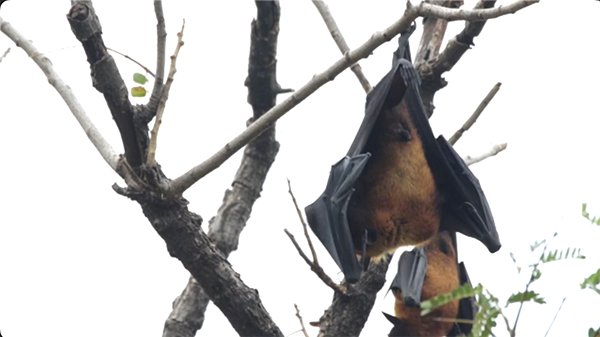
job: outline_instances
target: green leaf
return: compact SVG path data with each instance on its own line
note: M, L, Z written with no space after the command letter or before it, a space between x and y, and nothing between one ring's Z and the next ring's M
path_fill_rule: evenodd
M585 259L585 256L581 254L581 248L570 248L570 247L565 250L558 250L558 249L548 252L543 253L540 258L541 262L545 263L562 260L567 259Z
M600 294L600 287L599 289L600 281L600 269L597 270L597 271L586 278L580 285L582 289L588 288Z
M507 306L512 303L518 303L532 301L537 303L542 304L546 303L544 299L537 293L533 291L527 290L529 291L515 293L515 294L511 295L507 301Z
M437 308L446 304L453 301L459 300L463 298L474 296L476 294L481 292L482 288L479 286L474 288L469 284L465 284L460 287L448 293L438 295L427 300L421 302L421 315L423 316L428 314Z
M600 217L595 216L591 216L589 212L587 210L587 203L582 203L582 215L585 219L589 220L592 224L599 225L600 227Z
M148 82L148 80L145 75L144 75L140 73L134 73L133 76L133 80L137 83L142 85Z
M145 88L141 86L139 86L131 88L131 95L134 97L145 97L147 92Z
M501 310L498 304L498 299L486 290L486 293L480 292L477 296L477 303L479 310L476 315L470 336L471 337L486 337L493 336L492 332L492 328L496 326L497 317L501 314Z

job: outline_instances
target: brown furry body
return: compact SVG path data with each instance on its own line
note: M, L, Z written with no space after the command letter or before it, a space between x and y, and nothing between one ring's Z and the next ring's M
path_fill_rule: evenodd
M348 207L348 219L356 247L360 250L365 229L369 232L366 254L371 257L377 257L400 246L422 244L436 234L439 228L440 219L435 181L425 157L422 143L409 115L405 102L404 101L392 108L381 111L365 150L373 155L355 186L356 189Z
M428 263L421 296L422 301L427 300L437 295L448 293L459 287L459 279L458 266L456 260L456 251L447 232L442 232L431 240L425 247ZM401 327L396 325L393 336L425 336L429 337L438 336L445 336L449 333L453 326L453 322L449 321L436 321L435 318L453 319L458 316L459 308L459 301L454 301L446 304L438 308L425 316L420 316L420 308L408 307L404 304L400 291L393 291L396 298L395 305L395 316L402 321Z

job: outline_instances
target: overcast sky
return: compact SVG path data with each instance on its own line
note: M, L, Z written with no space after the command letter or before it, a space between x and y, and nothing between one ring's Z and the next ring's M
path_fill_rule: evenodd
M519 275L509 255L512 251L523 266L533 262L528 245L558 233L551 246L555 248L582 247L587 260L552 263L542 269L543 275L534 288L547 298L548 305L525 304L518 335L543 337L564 296L566 300L548 336L587 335L587 328L599 325L596 309L600 297L591 291L578 290L580 281L600 267L600 254L597 246L600 230L581 219L581 202L588 202L592 213L600 214L598 163L598 99L600 71L597 59L600 3L590 0L545 0L518 13L488 22L476 45L446 77L450 84L435 97L436 111L431 121L434 133L449 136L461 125L497 81L503 87L472 130L465 134L456 147L461 156L482 154L496 144L508 142L508 150L472 167L488 197L504 248L491 256L482 244L464 237L459 240L460 259L465 261L473 283L482 283L503 302L512 291L522 290L530 274L525 269ZM173 300L187 283L188 274L179 262L168 255L165 245L146 220L137 204L112 192L111 185L120 180L95 151L65 105L33 62L6 37L0 34L0 54L10 46L12 50L0 65L0 136L2 191L0 230L0 329L4 336L159 336ZM291 179L298 202L305 207L322 192L331 165L345 154L362 119L365 95L352 73L346 71L280 120L277 131L281 149L238 247L229 260L247 284L259 290L264 305L287 337L300 329L292 304L299 306L305 321L317 321L330 302L333 293L316 278L296 253L282 229L288 228L301 239L301 228L288 195L286 178ZM185 41L161 130L157 159L171 179L207 158L242 130L251 113L243 84L247 71L250 20L255 16L254 2L237 0L212 2L164 2L170 55L183 18L186 22ZM3 5L0 14L47 55L117 151L121 151L120 138L102 96L92 87L84 52L72 34L66 19L70 1L10 0ZM283 88L298 88L341 57L310 0L283 0L278 55L278 80ZM94 3L103 27L105 43L154 69L155 23L152 2L103 0ZM373 32L386 28L403 13L404 1L334 1L328 4L351 48L363 43ZM217 209L240 161L238 154L185 193L191 208L208 222ZM360 64L373 85L388 71L395 42L389 42ZM362 335L385 335L391 327L379 312L393 312L393 296L381 293ZM210 306L202 336L236 335L217 308ZM132 86L131 75L141 69L115 55L122 74ZM319 245L320 260L333 278L342 279L340 272ZM462 22L450 25L448 36L454 36L463 26ZM415 51L421 34L419 29L411 41ZM496 329L498 337L508 335L501 329ZM309 334L316 335L318 329L309 327ZM514 319L515 311L507 310L508 317Z

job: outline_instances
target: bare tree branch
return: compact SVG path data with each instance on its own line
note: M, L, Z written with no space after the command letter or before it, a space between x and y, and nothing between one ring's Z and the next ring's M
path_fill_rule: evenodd
M324 0L311 0L319 12L325 23L331 35L342 54L344 54L349 51L349 47L346 42L329 9ZM369 82L362 71L361 66L357 63L356 63L349 67L353 72L359 81L361 85L366 93L370 92L372 88Z
M481 114L497 93L501 86L501 82L497 82L478 106L471 116L465 122L461 128L454 133L448 142L453 145L460 139L464 132L470 129L470 128L477 120Z
M24 50L28 55L44 73L50 83L60 95L94 146L98 151L102 157L113 170L119 172L119 157L108 142L103 136L90 119L69 86L65 84L53 67L52 62L45 56L32 44L30 40L24 37L7 22L0 18L0 30L14 42L18 46Z
M279 145L275 138L275 127L268 129L246 146L241 162L232 184L232 188L226 191L223 201L216 215L209 223L209 237L221 253L226 257L237 248L239 237L249 218L255 201L260 197L260 193L267 174L278 152ZM275 104L279 86L276 79L276 56L279 16L279 3L274 1L256 1L257 15L252 24L252 30L247 84L248 88L248 102L252 104L253 116L249 123L256 119ZM194 278L190 277L187 286L174 302L173 309L165 323L163 337L194 337L203 324L205 311L210 300L207 294Z
M521 0L508 5L490 9L478 9L472 10L450 9L424 3L414 6L409 3L403 16L383 31L373 34L370 39L357 48L348 52L325 71L316 75L308 82L285 100L268 111L260 118L209 158L174 180L165 187L165 192L172 194L181 194L200 179L217 168L252 139L269 127L278 119L309 96L326 83L333 80L336 76L359 60L368 56L375 49L409 27L412 22L419 16L430 16L453 20L467 19L472 20L483 20L513 13L519 10L539 1L530 0L526 1Z
M448 22L447 20L430 17L423 17L423 32L421 36L421 40L415 58L414 62L417 68L419 64L426 62L434 58L439 54L439 50L445 34ZM462 6L463 2L462 0L425 0L429 3L441 6L455 8Z
M308 333L305 327L302 316L301 317L300 311L297 305L295 304L294 303L294 307L296 311L296 316L298 319L301 326L301 331L302 331L304 336L307 337L309 337Z
M10 47L8 48L7 48L5 52L0 56L0 64L6 56L7 56L11 49Z
M304 219L301 211L291 187L291 183L289 179L287 180L288 184L288 192L290 195L300 221L302 225L304 234L310 249L312 256L314 264L318 264L318 260L317 255L308 232L308 227L306 222Z
M488 158L489 157L494 156L503 151L507 148L507 143L503 143L501 144L495 145L491 150L485 153L478 156L473 157L471 156L467 156L464 160L467 165L472 165L481 161Z
M162 5L162 0L154 0L154 6L157 23L156 28L157 37L156 62L156 74L153 89L147 105L148 113L146 124L155 115L158 105L163 85L165 69L166 41L167 36L164 15Z
M180 50L184 43L182 38L185 26L185 20L184 20L180 31L177 35L178 39L176 47L171 59L171 63L168 77L164 86L161 91L160 97L156 113L155 120L150 136L150 140L147 152L147 164L150 166L155 166L156 164L155 158L156 152L158 134L166 104L168 99L171 86L173 82L176 71L176 61Z

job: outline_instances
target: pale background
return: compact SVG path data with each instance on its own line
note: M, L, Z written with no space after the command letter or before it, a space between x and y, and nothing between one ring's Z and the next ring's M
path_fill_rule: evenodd
M513 251L524 265L531 262L528 245L559 232L554 248L581 247L589 259L549 264L534 288L547 298L548 305L525 304L518 336L544 336L563 297L568 297L548 336L586 336L589 326L598 327L598 295L577 285L600 266L600 229L580 218L581 202L588 202L592 213L600 214L598 163L598 100L600 69L597 63L600 3L592 0L567 1L545 0L514 15L490 21L472 49L446 77L451 84L437 94L432 125L435 133L449 136L462 124L496 81L503 82L501 90L475 126L456 146L461 155L479 155L498 143L509 142L506 152L471 167L486 191L503 244L501 251L491 256L481 243L461 238L459 250L474 283L482 283L504 302L511 292L521 290L530 274L518 274L508 254ZM179 262L168 255L164 243L147 222L138 205L114 193L110 186L120 180L97 154L58 95L28 57L1 34L0 50L13 49L0 65L0 141L2 182L0 233L0 329L5 337L32 336L160 336L172 302L187 283L188 274ZM346 71L280 120L276 133L282 147L231 262L247 284L259 290L263 303L286 336L293 335L300 328L292 305L297 302L305 321L316 321L331 301L332 292L315 277L297 254L282 230L288 228L301 239L301 228L287 193L286 178L290 178L301 206L311 203L323 190L330 166L344 155L362 118L365 94L352 73ZM158 160L172 179L208 157L243 129L250 112L243 83L246 75L251 20L256 12L253 1L164 1L170 56L182 18L186 19L185 41L159 140ZM121 152L119 136L101 95L92 88L84 52L70 31L66 18L70 1L10 0L3 5L0 14L47 55L116 149ZM312 3L307 0L283 0L278 55L278 79L283 88L297 88L341 57ZM151 1L94 1L103 28L106 45L129 55L153 69L155 57L155 20ZM386 28L402 14L405 1L333 1L328 4L351 48L363 43L373 32ZM206 223L214 215L238 165L239 154L186 192L192 210L202 215ZM360 64L373 85L388 71L395 42L389 42ZM379 312L393 312L393 296L381 293L362 335L386 335L391 327ZM236 334L222 314L211 304L201 336L231 336ZM140 68L115 55L124 77L133 86L132 74ZM342 276L319 244L320 259L335 280ZM449 36L454 36L464 25L451 24ZM419 29L411 41L415 52L420 33ZM310 335L316 335L317 328L308 327ZM498 336L506 336L504 329L496 329ZM514 320L515 311L506 312Z

